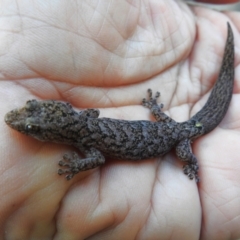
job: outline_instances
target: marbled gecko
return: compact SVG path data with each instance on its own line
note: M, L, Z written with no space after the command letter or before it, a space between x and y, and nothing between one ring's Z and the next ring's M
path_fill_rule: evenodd
M177 156L187 164L183 168L185 173L191 179L195 178L197 182L199 181L197 160L191 149L191 145L192 140L213 130L221 121L225 115L229 106L231 99L233 90L234 70L234 52L233 33L230 25L228 22L228 33L223 60L219 76L208 100L202 109L187 121L179 123L169 117L161 111L163 104L157 105L157 98L161 95L157 92L154 98L152 95L152 91L148 89L149 95L148 100L143 99L143 105L150 109L157 122L145 121L131 121L106 118L99 118L100 111L96 109L88 109L78 112L74 110L70 104L52 100L36 101L38 100L29 100L23 108L13 110L7 113L5 117L5 122L12 128L24 134L29 135L41 141L48 141L72 145L78 149L85 157L80 158L77 153L65 154L59 164L63 168L58 171L59 174L66 174L66 179L70 179L79 172L95 168L105 163L105 157L130 160L138 160L157 157L165 154L175 147Z

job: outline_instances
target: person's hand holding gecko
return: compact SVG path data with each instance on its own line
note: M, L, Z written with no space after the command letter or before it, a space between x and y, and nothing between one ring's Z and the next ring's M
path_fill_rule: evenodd
M147 88L161 92L160 102L164 103L164 111L175 120L179 122L187 120L202 108L208 97L218 75L226 39L226 22L230 21L234 32L236 49L238 49L237 18L239 14L225 14L198 8L192 9L196 17L196 23L192 12L183 3L172 1L119 2L101 1L97 3L86 1L62 1L57 3L29 2L15 4L3 3L0 21L2 27L0 46L2 56L0 67L2 74L1 87L2 105L2 125L1 192L2 200L0 204L1 228L1 238L18 239L170 239L199 239L200 233L202 239L218 239L220 230L230 235L221 235L222 239L236 238L240 237L238 216L240 212L239 206L240 162L238 157L240 153L237 144L240 140L238 132L240 111L238 105L238 72L235 73L234 94L226 116L217 128L210 133L197 139L192 146L200 166L200 184L190 181L182 172L182 164L172 152L160 158L133 162L108 159L105 165L96 169L80 173L70 181L57 175L58 163L64 153L76 150L68 146L50 143L43 143L9 129L4 122L4 114L15 107L20 107L29 99L54 99L69 102L78 110L89 108L99 108L101 117L131 120L152 120L149 110L140 105L142 98L147 96ZM236 50L235 65L239 62Z

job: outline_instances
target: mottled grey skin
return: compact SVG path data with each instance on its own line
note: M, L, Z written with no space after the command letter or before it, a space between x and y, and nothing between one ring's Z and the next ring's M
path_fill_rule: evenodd
M157 105L157 98L161 95L157 92L155 97L152 99L152 91L149 89L149 100L143 99L143 105L149 108L158 122L142 121L130 121L105 118L99 118L99 110L95 109L89 109L78 112L75 111L69 103L65 103L52 100L42 101L33 100L27 101L26 105L22 108L13 110L6 114L5 119L6 123L12 128L20 132L33 137L41 141L47 141L67 144L75 146L79 151L83 153L84 158L80 158L75 152L70 155L64 155L62 160L58 164L65 169L59 169L58 174L66 174L66 177L69 181L77 172L88 170L104 164L105 160L104 156L117 159L138 160L161 156L165 154L175 147L177 156L183 161L185 161L184 172L191 179L195 178L197 182L199 181L197 160L191 149L191 141L215 128L223 118L228 108L232 94L234 74L234 55L233 34L230 26L228 23L228 36L222 65L219 77L207 102L201 110L188 121L180 123L176 122L161 111L162 105Z
M222 64L220 71L219 77L214 87L208 100L202 109L191 118L192 119L201 122L204 126L205 130L205 134L213 130L221 121L225 115L228 109L231 99L233 90L234 80L234 40L233 33L231 27L229 23L227 23L228 27L228 36L225 48L225 51Z

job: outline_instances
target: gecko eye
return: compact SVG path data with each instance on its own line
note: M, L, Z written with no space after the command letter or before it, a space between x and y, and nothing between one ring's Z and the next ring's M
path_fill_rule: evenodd
M38 125L28 124L25 126L25 130L30 133L34 133L39 132L40 129Z

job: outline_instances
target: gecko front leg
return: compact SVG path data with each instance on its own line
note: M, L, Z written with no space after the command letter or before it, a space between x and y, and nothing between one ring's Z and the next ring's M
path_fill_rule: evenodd
M105 163L105 159L103 155L96 149L94 148L89 149L91 150L85 150L84 152L85 154L85 158L80 158L78 154L74 151L71 155L67 154L64 155L62 160L59 161L59 165L65 169L59 169L58 172L59 175L66 174L66 179L68 180L72 179L74 175L75 175L81 171L84 171L95 168Z
M198 176L198 171L199 167L198 166L197 159L193 153L192 154L191 144L191 140L189 139L185 139L181 141L180 141L176 147L176 153L178 157L181 161L187 162L187 163L183 168L183 172L192 180L194 177L196 181L197 182L201 181L200 180Z

